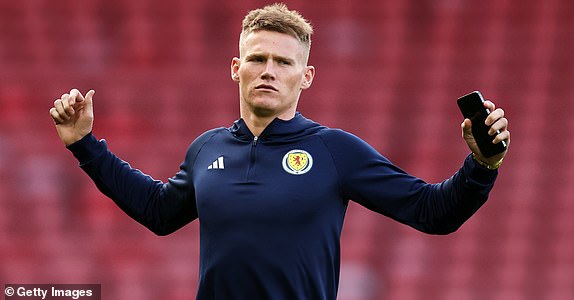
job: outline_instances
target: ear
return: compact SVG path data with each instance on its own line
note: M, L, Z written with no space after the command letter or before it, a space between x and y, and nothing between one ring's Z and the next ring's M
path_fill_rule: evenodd
M315 75L315 68L312 66L306 66L306 68L303 80L301 85L301 89L306 90L304 89L308 89L311 85Z
M234 57L231 62L231 77L233 81L238 82L239 82L239 76L238 72L241 60L239 58L235 57Z

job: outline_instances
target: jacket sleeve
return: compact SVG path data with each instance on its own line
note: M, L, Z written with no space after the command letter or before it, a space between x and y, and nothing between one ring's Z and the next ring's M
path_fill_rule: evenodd
M332 155L340 180L341 192L346 199L351 199L367 208L392 218L425 233L434 234L447 234L455 231L479 209L486 201L498 174L497 170L489 170L475 163L471 155L467 156L461 168L451 177L440 183L430 184L401 170L364 141L353 135L340 131L335 130L324 136L324 141Z
M194 159L191 146L188 151L185 161L181 164L179 172L166 183L156 180L138 170L133 168L126 162L120 159L109 150L105 140L97 140L91 133L79 141L67 147L79 161L81 167L94 182L100 191L114 201L128 215L158 235L166 235L175 231L198 217L197 213L193 186L191 182L191 165Z

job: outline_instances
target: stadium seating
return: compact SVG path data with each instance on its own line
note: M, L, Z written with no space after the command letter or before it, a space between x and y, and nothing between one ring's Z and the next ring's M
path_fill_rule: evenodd
M511 148L490 199L458 232L447 236L427 236L351 202L343 230L340 299L362 300L379 299L574 299L574 110L574 2L566 0L448 1L338 1L326 8L322 2L286 1L291 8L300 10L316 26L310 62L318 69L313 87L301 94L300 110L306 116L331 127L340 127L360 136L403 169L430 182L439 182L455 172L469 151L460 136L461 117L455 103L456 98L476 89L505 109L513 136ZM229 125L238 118L237 86L230 80L229 63L236 54L241 20L246 11L261 5L263 1L231 1L227 2L170 0L64 1L0 1L0 262L0 283L102 283L103 299L191 299L196 292L198 275L199 229L198 221L168 237L157 237L131 219L100 194L59 141L48 113L53 101L71 88L95 89L95 135L106 139L113 151L139 169L163 181L176 173L190 142L207 129Z

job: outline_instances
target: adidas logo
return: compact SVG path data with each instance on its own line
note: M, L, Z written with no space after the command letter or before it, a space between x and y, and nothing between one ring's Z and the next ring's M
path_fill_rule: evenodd
M212 164L208 166L208 170L213 169L224 169L224 165L223 156L219 156Z

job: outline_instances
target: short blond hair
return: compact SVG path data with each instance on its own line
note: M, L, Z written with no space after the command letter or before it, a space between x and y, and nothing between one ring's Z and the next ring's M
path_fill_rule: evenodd
M304 18L299 12L293 10L289 10L285 4L281 3L275 3L261 8L250 11L243 20L242 27L241 38L243 38L249 34L256 31L263 30L271 31L288 34L298 39L306 48L308 52L311 44L311 34L313 33L313 29L309 21Z

